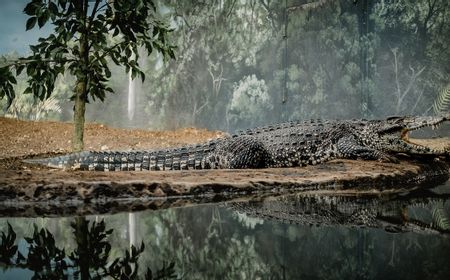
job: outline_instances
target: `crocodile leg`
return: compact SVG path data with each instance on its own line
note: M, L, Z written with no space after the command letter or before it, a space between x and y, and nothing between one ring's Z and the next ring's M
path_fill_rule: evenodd
M354 136L345 136L347 137L340 138L337 143L337 148L338 152L343 158L347 158L352 159L361 158L367 160L377 160L385 162L390 162L397 163L399 162L397 158L382 151L374 149L370 147L363 146L357 142Z
M250 135L243 135L231 139L217 146L216 150L205 158L205 162L213 168L228 168L232 169L255 168L262 168L269 167L271 162L271 156L261 141Z

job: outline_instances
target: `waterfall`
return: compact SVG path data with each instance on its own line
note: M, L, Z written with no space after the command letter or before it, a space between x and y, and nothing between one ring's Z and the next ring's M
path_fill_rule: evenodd
M134 119L136 103L136 94L135 90L136 86L136 82L132 79L132 73L130 69L129 73L128 82L128 105L127 110L128 114L128 118L131 122Z

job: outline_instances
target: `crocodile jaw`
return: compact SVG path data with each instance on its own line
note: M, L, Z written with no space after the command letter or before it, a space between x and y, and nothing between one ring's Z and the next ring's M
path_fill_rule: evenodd
M418 130L425 127L430 127L434 130L438 129L441 124L449 120L446 116L441 118L436 118L432 121L428 121L416 124L410 125L409 124L407 128L403 128L400 133L400 137L402 142L405 147L410 153L425 154L430 154L441 155L449 153L444 150L433 149L424 145L414 142L414 139L409 138L409 133L412 131Z

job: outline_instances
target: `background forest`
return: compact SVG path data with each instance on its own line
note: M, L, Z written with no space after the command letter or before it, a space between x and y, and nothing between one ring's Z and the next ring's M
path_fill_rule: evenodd
M132 82L122 68L111 66L113 78L109 83L116 93L107 97L104 102L93 102L87 106L86 120L122 127L141 127L155 129L169 129L192 126L231 131L262 124L297 119L324 118L374 118L392 115L413 114L417 115L441 113L450 109L450 4L448 0L402 0L398 1L380 0L372 1L334 0L229 0L189 1L157 0L159 15L175 30L170 34L172 43L177 45L176 59L164 64L161 56L154 54L141 61L147 77L143 85L138 79ZM49 100L41 102L28 95L21 95L25 88L26 75L18 78L17 97L9 109L1 114L23 118L39 119L44 118L67 121L72 119L72 105L68 100L73 93L74 79L68 76L60 78L56 86L56 91ZM1 100L0 105L5 106L6 100ZM18 56L10 53L8 57Z

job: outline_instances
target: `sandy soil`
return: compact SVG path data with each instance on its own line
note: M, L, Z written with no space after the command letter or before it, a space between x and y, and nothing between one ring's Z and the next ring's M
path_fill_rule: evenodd
M22 158L51 155L70 152L70 140L72 136L72 126L68 123L23 121L12 119L0 118L0 213L11 215L22 212L43 213L66 213L70 209L76 213L86 213L87 209L98 209L92 212L111 211L123 204L117 201L125 201L126 207L156 207L154 201L148 204L150 198L194 196L206 197L214 201L230 194L249 195L264 193L278 193L302 190L326 190L346 192L356 192L402 191L425 182L429 179L441 181L448 179L449 167L448 159L442 158L438 160L432 158L416 160L406 157L398 164L383 163L372 161L335 160L322 165L297 168L288 168L253 170L216 170L145 172L98 172L57 170L23 163ZM88 124L85 131L86 149L93 150L102 150L153 149L202 142L225 134L221 132L190 128L173 131L156 131L117 129L98 124ZM424 141L430 146L449 147L450 139ZM70 208L70 202L78 207ZM33 203L33 207L29 208L29 203ZM165 203L156 203L160 207Z
M24 121L8 118L0 117L0 159L5 158L35 155L49 153L66 153L70 152L71 146L71 140L73 136L73 129L70 123L36 121ZM173 131L153 131L134 129L121 129L111 128L101 124L87 124L85 128L85 150L128 150L132 149L137 150L169 147L186 144L196 143L204 141L224 135L224 132L214 131L209 131L205 129L186 128Z

